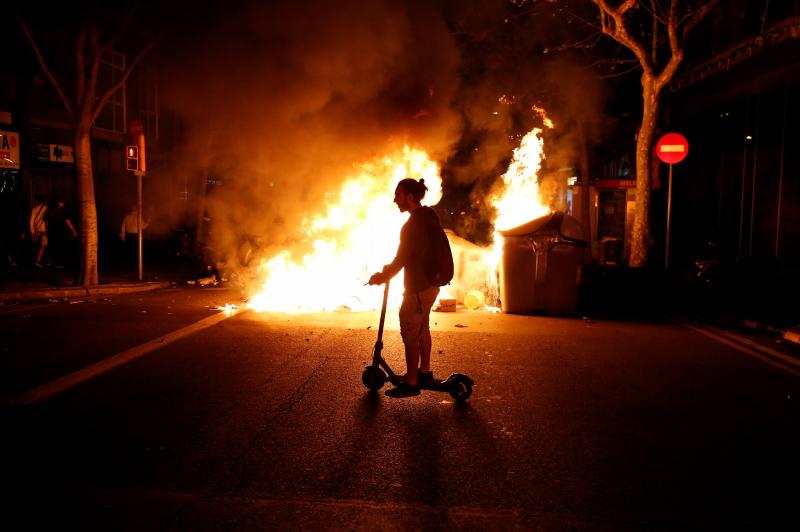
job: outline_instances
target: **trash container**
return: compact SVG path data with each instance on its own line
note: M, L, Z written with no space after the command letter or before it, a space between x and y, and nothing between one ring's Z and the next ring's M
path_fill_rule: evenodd
M567 315L576 313L579 295L580 270L588 244L583 226L577 219L560 212L554 212L512 229L499 232L503 237L503 255L499 269L501 308L503 312L518 314L544 313L554 315Z

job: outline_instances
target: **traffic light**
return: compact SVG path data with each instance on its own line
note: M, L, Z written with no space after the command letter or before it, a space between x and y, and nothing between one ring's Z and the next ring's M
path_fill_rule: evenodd
M126 151L126 158L127 162L126 166L127 170L134 171L139 171L139 147L136 145L128 145Z

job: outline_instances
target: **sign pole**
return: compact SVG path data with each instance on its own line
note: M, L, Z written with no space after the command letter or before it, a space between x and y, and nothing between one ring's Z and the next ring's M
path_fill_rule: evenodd
M656 145L656 154L660 161L669 165L668 184L667 210L666 217L665 253L664 266L666 271L669 267L670 237L671 215L672 184L673 178L673 165L682 161L688 153L689 149L689 143L683 135L676 133L667 133L659 139Z
M143 281L143 263L142 256L143 246L142 223L142 173L137 171L137 219L138 251L137 255L138 259L138 277L139 281Z
M142 197L142 179L146 172L145 137L143 132L139 131L138 139L139 155L139 170L137 173L137 218L138 240L138 277L139 281L143 281L143 220Z
M673 172L673 164L669 164L668 183L667 217L666 223L665 266L665 270L667 270L669 266L670 235L671 213L672 180Z

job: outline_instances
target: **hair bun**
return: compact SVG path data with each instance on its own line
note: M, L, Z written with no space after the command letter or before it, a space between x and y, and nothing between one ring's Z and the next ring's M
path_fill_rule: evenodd
M424 184L425 183L424 178L420 178L419 181L420 184Z

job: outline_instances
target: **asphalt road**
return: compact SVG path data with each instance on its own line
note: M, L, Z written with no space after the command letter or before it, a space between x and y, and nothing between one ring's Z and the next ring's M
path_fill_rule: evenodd
M417 398L395 399L368 393L359 380L375 341L378 312L316 314L240 313L226 319L215 308L240 301L226 290L172 289L68 304L32 305L2 308L2 421L3 518L17 529L117 530L420 529L667 530L748 528L797 529L800 524L795 508L800 467L800 371L787 370L679 323L665 320L611 321L463 312L433 314L434 371L440 376L460 370L477 381L472 399L462 406L443 393L425 392ZM156 343L129 362L47 396L25 395L60 377L149 342ZM402 350L395 314L389 314L384 353L394 368L402 368ZM184 329L215 315L220 320L201 329Z

